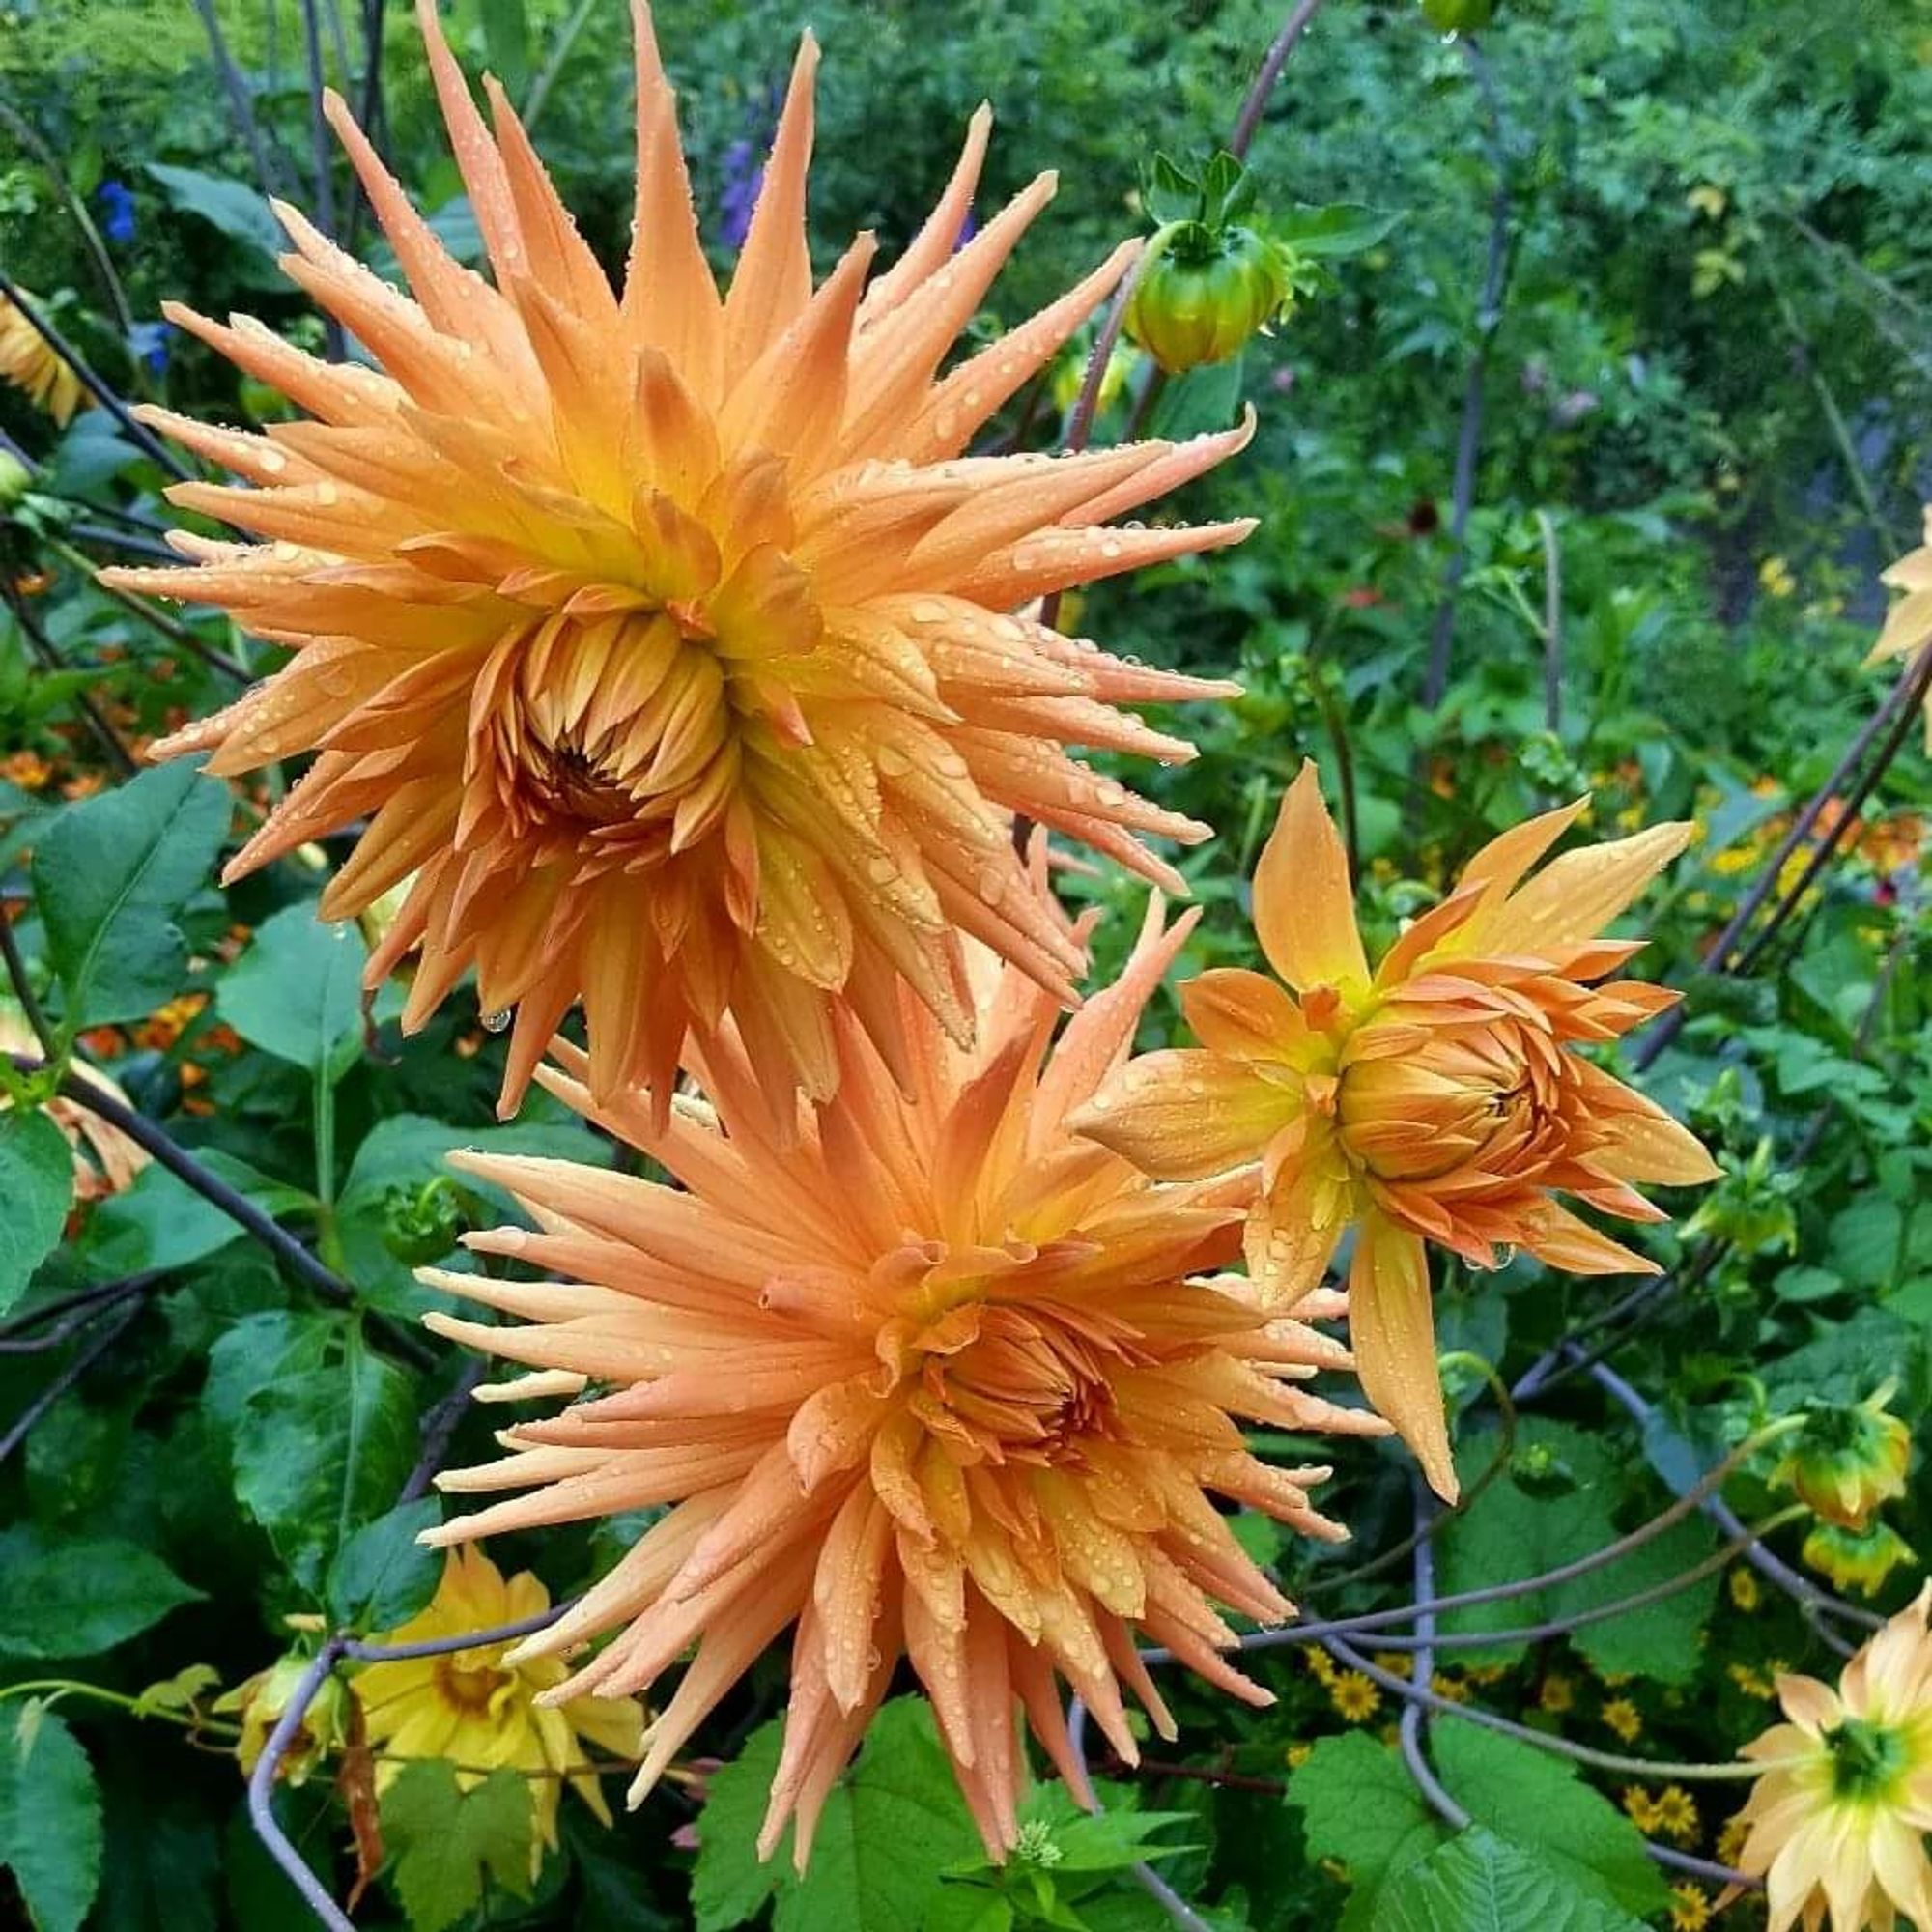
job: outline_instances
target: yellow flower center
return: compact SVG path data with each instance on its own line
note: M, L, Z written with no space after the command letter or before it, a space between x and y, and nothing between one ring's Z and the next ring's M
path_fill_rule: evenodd
M447 1703L467 1716L488 1716L497 1694L513 1681L513 1674L499 1668L475 1652L460 1652L436 1659L433 1677L440 1696Z

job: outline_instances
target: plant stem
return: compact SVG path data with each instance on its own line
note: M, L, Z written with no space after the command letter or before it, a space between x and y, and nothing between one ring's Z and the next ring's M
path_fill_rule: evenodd
M551 92L599 0L580 0L561 30L552 50L528 90L521 115L526 132L533 134Z
M1511 254L1512 207L1509 161L1499 95L1486 58L1473 36L1463 36L1461 44L1484 104L1487 141L1495 176L1486 266L1476 321L1476 339L1467 367L1453 474L1450 541L1422 694L1424 707L1434 712L1446 695L1450 679L1458 596L1467 563L1466 532L1473 505L1490 348L1500 324L1506 298Z
M11 923L4 913L0 913L0 957L14 997L47 1063L57 1064L63 1059L58 1037L33 989Z
M204 641L187 626L175 620L136 594L101 582L93 561L61 538L52 538L50 548L90 582L90 586L180 648L185 650L221 674L244 685L254 681L250 672L236 660Z
M112 417L131 440L177 480L188 480L190 473L162 441L132 415L124 400L96 372L4 271L0 271L0 292L56 355L66 363L82 385Z
M1289 55L1320 8L1322 0L1301 0L1291 12L1266 53L1240 106L1226 148L1237 160L1244 160L1258 131L1264 109Z
M252 95L246 79L228 49L212 0L190 0L206 35L228 99L232 117L250 152L258 186L266 199L274 197L279 185L253 110Z
M55 646L29 611L25 600L6 582L0 579L0 596L34 655L47 671L57 674L68 669ZM134 758L111 724L85 691L74 692L74 702L107 759L123 778L131 777L137 769Z
M37 127L4 99L0 97L0 123L4 123L23 145L34 154L47 173L58 195L77 227L93 267L115 314L117 326L124 340L130 340L135 327L124 288L99 233L83 201L73 187L54 148L42 136Z
M1563 644L1563 583L1561 552L1553 521L1546 510L1539 508L1535 513L1544 551L1545 568L1545 610L1544 620L1545 674L1545 724L1549 733L1560 736L1562 720Z
M129 1296L120 1303L109 1307L99 1332L73 1357L19 1416L0 1439L0 1463L4 1462L20 1446L37 1424L82 1378L88 1369L109 1350L140 1311L142 1304L139 1296Z

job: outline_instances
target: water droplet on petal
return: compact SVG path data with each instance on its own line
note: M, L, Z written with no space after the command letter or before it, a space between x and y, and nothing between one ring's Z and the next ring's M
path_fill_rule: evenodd
M507 1030L512 1022L514 1009L506 1008L483 1014L481 1018L481 1024L486 1032L493 1034L499 1034Z

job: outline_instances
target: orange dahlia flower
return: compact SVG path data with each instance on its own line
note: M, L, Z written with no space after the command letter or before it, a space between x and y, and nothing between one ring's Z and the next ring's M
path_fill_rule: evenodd
M1337 1407L1295 1384L1349 1356L1304 1321L1340 1313L1343 1297L1318 1292L1289 1314L1265 1311L1239 1277L1194 1279L1238 1253L1248 1179L1156 1183L1065 1123L1127 1049L1140 1012L1192 922L1163 932L1157 900L1121 981L1091 999L1052 1045L1057 1002L1017 968L976 953L978 1043L959 1050L908 994L899 1002L913 1076L904 1091L848 1012L832 1021L843 1076L834 1101L780 1121L739 1041L721 1034L698 1069L711 1102L681 1096L663 1124L639 1094L596 1105L574 1048L542 1084L664 1165L688 1190L554 1160L462 1154L457 1163L516 1194L541 1227L467 1236L471 1247L573 1279L528 1281L425 1270L425 1282L523 1319L519 1327L430 1317L437 1331L532 1368L531 1393L596 1389L557 1415L507 1431L508 1460L442 1478L446 1490L525 1492L427 1534L437 1544L667 1503L675 1505L555 1626L521 1645L512 1662L620 1633L549 1698L640 1693L696 1644L680 1685L649 1728L634 1804L768 1642L795 1622L787 1731L761 1845L767 1855L792 1817L802 1866L820 1807L904 1657L926 1690L967 1802L994 1857L1017 1840L1016 1703L1050 1757L1071 1772L1057 1678L1073 1687L1122 1757L1135 1759L1122 1685L1168 1737L1173 1724L1134 1648L1141 1632L1246 1702L1272 1700L1219 1655L1236 1640L1214 1605L1272 1623L1293 1607L1243 1551L1209 1491L1327 1540L1344 1533L1311 1509L1306 1492L1326 1469L1275 1467L1248 1453L1236 1418L1299 1431L1382 1432L1378 1417Z
M19 389L59 426L66 426L77 410L92 406L92 397L87 394L69 363L57 354L13 302L0 294L0 378ZM40 306L30 295L29 301Z
M1932 503L1924 511L1925 543L1904 556L1880 575L1884 584L1905 593L1889 611L1879 638L1865 661L1868 668L1895 658L1915 658L1932 642ZM1928 691L1925 705L1928 749L1932 749L1932 691Z
M1664 1218L1631 1184L1706 1182L1719 1173L1701 1146L1663 1111L1570 1049L1617 1037L1674 1001L1675 994L1636 981L1592 985L1641 947L1596 936L1688 840L1690 827L1674 824L1558 857L1525 885L1524 875L1584 809L1581 803L1520 824L1478 852L1446 900L1409 925L1372 974L1355 923L1346 856L1310 762L1290 788L1254 879L1254 918L1262 949L1283 982L1247 970L1211 970L1181 987L1185 1014L1205 1047L1155 1052L1132 1062L1074 1124L1157 1178L1191 1180L1261 1161L1263 1185L1247 1223L1247 1262L1264 1301L1291 1305L1321 1280L1345 1231L1357 1231L1350 1275L1350 1329L1365 1393L1417 1453L1438 1493L1457 1493L1435 1365L1426 1241L1435 1241L1479 1268L1498 1267L1516 1248L1575 1272L1658 1271L1650 1261L1592 1230L1552 1198L1557 1189L1630 1220Z
M1901 1914L1914 1928L1932 1927L1932 1865L1924 1845L1932 1814L1932 1584L1889 1621L1845 1664L1837 1691L1807 1676L1780 1675L1776 1682L1787 1721L1771 1728L1739 1753L1766 1764L1739 1816L1749 1830L1736 1861L1740 1869L1766 1882L1770 1932L1785 1932L1796 1923L1816 1932L1829 1921L1833 1932L1889 1931Z
M1072 456L962 457L968 440L1056 351L1124 271L1125 246L1039 314L943 375L940 365L1055 182L1042 175L955 253L991 124L982 108L936 211L892 270L869 280L874 239L863 235L814 292L804 219L816 47L804 42L741 260L722 298L700 250L672 105L643 6L636 6L639 176L630 270L613 294L494 80L491 137L424 0L418 5L437 88L494 272L494 286L452 262L334 98L327 107L415 295L406 298L285 209L290 272L382 365L314 361L243 316L228 327L172 309L174 319L314 416L251 436L152 411L149 417L252 486L177 485L172 499L271 539L259 547L175 537L199 567L109 572L121 586L216 604L295 660L233 706L164 742L162 754L209 750L217 775L315 749L315 767L229 867L236 874L366 816L358 848L322 898L324 917L351 917L413 873L404 909L369 965L373 984L420 948L404 1025L417 1027L473 965L485 1011L517 1011L503 1103L512 1107L566 1009L582 997L597 1096L648 1086L662 1115L686 1036L712 1040L729 1013L768 1086L826 1095L838 1075L832 1009L849 1001L888 1056L904 1065L894 981L904 979L963 1044L971 1030L959 934L973 934L1071 1004L1083 955L1029 891L1009 842L1014 812L1086 842L1174 890L1179 878L1135 835L1198 840L1208 828L1145 802L1065 754L1071 743L1184 760L1193 750L1114 706L1224 695L1235 689L1116 660L1015 612L1045 592L1238 540L1252 526L1108 526L1243 445L1249 426L1178 445L1152 441Z

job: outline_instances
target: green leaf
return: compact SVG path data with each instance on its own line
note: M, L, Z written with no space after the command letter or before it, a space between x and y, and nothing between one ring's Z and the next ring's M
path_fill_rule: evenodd
M928 1909L919 1932L1010 1932L1015 1923L1013 1909L1002 1896L981 1887L949 1884Z
M176 207L199 217L232 240L260 256L271 267L290 246L273 210L258 191L238 182L199 170L150 161L143 166Z
M1270 215L1266 224L1269 234L1305 257L1334 259L1363 253L1384 240L1403 217L1398 213L1387 213L1357 204L1342 203L1321 206L1299 204L1286 213Z
M44 1113L24 1108L10 1108L0 1115L0 1315L10 1310L24 1293L36 1269L60 1241L73 1190L74 1155L63 1133Z
M204 1259L244 1236L244 1231L221 1208L156 1163L142 1170L131 1187L97 1205L87 1219L84 1240L88 1264L104 1278L159 1268L173 1270ZM306 1191L270 1179L218 1149L196 1150L199 1163L274 1218L314 1208L314 1199Z
M180 1579L160 1558L137 1545L119 1539L78 1539L52 1536L34 1526L22 1525L0 1533L0 1652L15 1658L75 1659L105 1651L142 1633L183 1604L202 1599L203 1593Z
M432 1599L443 1569L443 1553L418 1545L417 1535L441 1521L441 1506L435 1496L427 1496L397 1506L356 1531L341 1545L327 1570L324 1593L333 1622L367 1633L388 1631L409 1620Z
M63 810L35 851L31 875L51 965L63 989L70 1027L141 1018L177 993L185 969L186 946L173 920L189 895L207 882L227 833L231 808L226 790L186 764L173 762Z
M102 1763L107 1848L96 1925L110 1932L217 1932L221 1849L217 1830L202 1810L194 1788L156 1790L150 1758L136 1748L108 1755Z
M355 1325L336 1322L327 1360L319 1368L256 1387L242 1406L234 1434L235 1494L245 1510L261 1524L301 1588L319 1594L330 1562L355 1532L386 1511L413 1464L419 1446L412 1379L404 1370L373 1353Z
M361 977L368 952L354 923L325 923L316 919L312 905L287 906L261 924L249 947L222 980L217 996L219 1013L245 1040L332 1085L353 1064L361 1042Z
M1520 1428L1511 1470L1491 1485L1439 1537L1444 1595L1522 1578L1600 1549L1620 1534L1614 1516L1628 1481L1624 1468L1595 1437L1560 1423L1530 1417ZM1443 1614L1443 1629L1457 1633L1541 1623L1634 1595L1689 1568L1714 1547L1713 1533L1701 1519L1688 1521L1636 1552L1568 1582L1510 1599L1503 1616L1491 1605ZM1580 1627L1571 1639L1581 1654L1605 1667L1673 1683L1688 1682L1697 1667L1697 1642L1715 1601L1716 1578L1711 1578L1634 1612ZM1457 1459L1466 1483L1487 1467L1495 1451L1494 1430L1471 1430ZM1513 1661L1526 1648L1515 1642L1463 1651L1468 1661Z
M486 1882L524 1898L531 1891L530 1854L534 1810L529 1785L513 1771L499 1769L463 1792L453 1769L441 1759L423 1759L405 1765L381 1801L381 1822L384 1842L393 1859L387 1870L414 1932L442 1932L476 1910L483 1900Z
M768 1863L758 1864L754 1848L778 1759L781 1724L775 1722L754 1733L738 1760L714 1776L699 1827L700 1848L692 1894L697 1932L711 1932L745 1921L776 1893L774 1932L898 1932L917 1924L941 1894L946 1870L980 1849L923 1699L903 1697L887 1704L875 1718L855 1766L845 1774L826 1804L805 1880L792 1874L787 1839Z
M99 1794L89 1759L61 1718L34 1700L0 1705L0 1866L10 1868L37 1932L77 1932L93 1902L100 1879L103 1836Z
M1381 1898L1372 1921L1373 1932L1644 1932L1640 1921L1580 1890L1532 1854L1478 1827L1464 1833L1403 1874Z
M1434 1727L1430 1749L1444 1784L1478 1826L1486 1826L1532 1851L1577 1889L1637 1915L1660 1911L1668 1904L1668 1889L1634 1824L1618 1807L1577 1776L1574 1765L1548 1752L1467 1722L1446 1719Z
M1300 1812L1310 1860L1334 1859L1346 1866L1356 1893L1348 1922L1366 1924L1375 1902L1392 1880L1434 1851L1445 1839L1445 1830L1429 1809L1397 1752L1357 1731L1318 1740L1306 1761L1291 1775L1287 1803Z

